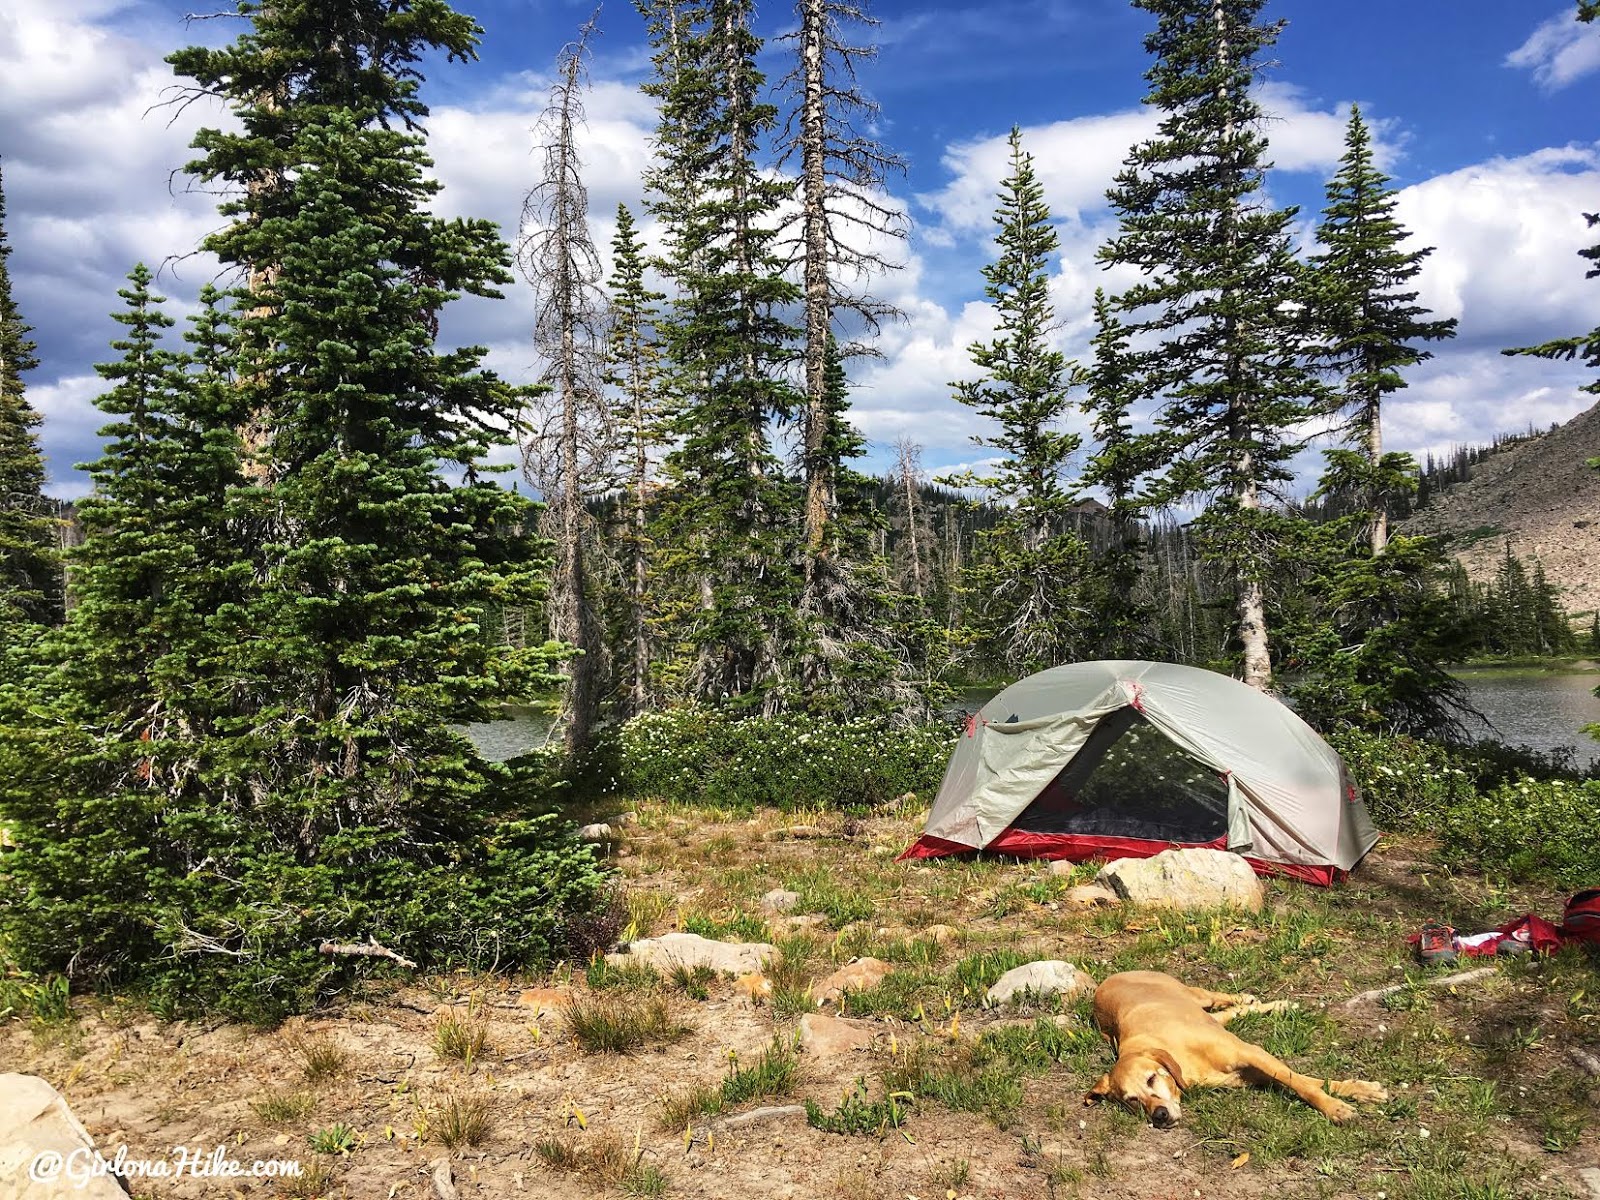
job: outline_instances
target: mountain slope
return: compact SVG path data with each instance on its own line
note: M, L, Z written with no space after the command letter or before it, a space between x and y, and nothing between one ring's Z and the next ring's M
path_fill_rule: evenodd
M1586 460L1600 456L1600 407L1599 403L1567 423L1530 440L1515 443L1474 467L1470 479L1447 490L1399 528L1404 534L1447 536L1447 549L1461 560L1473 580L1491 578L1509 537L1514 554L1530 563L1539 559L1569 612L1588 612L1600 607L1600 472L1586 465Z

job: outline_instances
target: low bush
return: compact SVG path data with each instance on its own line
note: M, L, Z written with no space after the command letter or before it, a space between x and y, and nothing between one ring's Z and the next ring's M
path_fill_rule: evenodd
M1600 811L1600 780L1573 772L1569 757L1545 755L1488 741L1460 747L1405 738L1394 738L1344 731L1328 738L1346 762L1376 824L1383 829L1437 834L1444 859L1457 866L1499 871L1515 878L1542 879L1568 889L1593 885L1600 877L1600 839L1595 836L1595 814Z
M692 804L707 804L742 810L765 804L782 809L869 810L908 792L929 797L942 776L955 734L945 724L893 725L883 719L840 719L799 715L737 718L703 706L689 705L636 717L621 728L616 783L629 794Z

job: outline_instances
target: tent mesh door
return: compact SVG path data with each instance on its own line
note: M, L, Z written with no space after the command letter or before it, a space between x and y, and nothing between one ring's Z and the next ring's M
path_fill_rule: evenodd
M1164 842L1209 843L1227 834L1228 788L1226 780L1189 757L1131 706L1103 718L1077 755L1013 823L1014 828L1031 833L1130 838Z

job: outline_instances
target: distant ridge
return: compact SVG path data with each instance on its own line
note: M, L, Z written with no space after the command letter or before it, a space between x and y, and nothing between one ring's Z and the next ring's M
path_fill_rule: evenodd
M1537 558L1570 613L1592 612L1600 607L1600 472L1586 466L1586 460L1600 456L1600 407L1599 403L1563 425L1505 447L1471 468L1470 477L1434 496L1428 505L1403 523L1398 531L1411 535L1440 535L1474 580L1492 579L1508 538L1515 556L1530 563Z

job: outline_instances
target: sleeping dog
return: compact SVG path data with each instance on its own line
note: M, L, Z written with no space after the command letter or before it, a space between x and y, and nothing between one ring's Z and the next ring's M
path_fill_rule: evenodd
M1085 1097L1085 1105L1108 1098L1142 1110L1154 1126L1168 1129L1181 1118L1181 1093L1190 1088L1283 1085L1335 1123L1351 1119L1357 1111L1338 1097L1375 1103L1388 1099L1387 1090L1377 1083L1358 1080L1318 1080L1297 1073L1268 1052L1235 1036L1224 1027L1234 1018L1252 1012L1271 1012L1296 1007L1292 1002L1257 1003L1255 996L1224 994L1186 986L1170 976L1158 972L1138 971L1113 974L1098 986L1094 998L1094 1019L1119 1056L1114 1066Z

